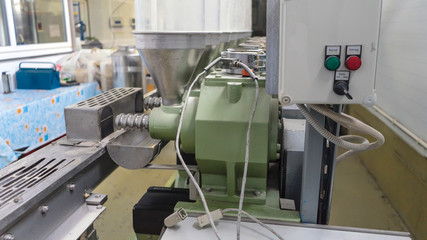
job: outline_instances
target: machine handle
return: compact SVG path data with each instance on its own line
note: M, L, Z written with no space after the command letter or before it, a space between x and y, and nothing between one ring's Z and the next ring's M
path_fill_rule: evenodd
M51 62L21 62L19 65L19 69L22 69L21 65L24 64L42 64L51 65L51 69L52 67L53 71L54 71L58 70L56 68L56 64ZM37 67L33 67L27 68L29 67L25 68L24 66L24 69L38 69L40 68L47 69L49 68Z

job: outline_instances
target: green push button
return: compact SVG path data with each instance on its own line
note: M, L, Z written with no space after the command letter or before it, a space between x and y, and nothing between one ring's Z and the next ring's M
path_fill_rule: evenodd
M337 70L340 66L340 59L336 56L332 56L328 57L325 61L325 67L329 70L333 71Z

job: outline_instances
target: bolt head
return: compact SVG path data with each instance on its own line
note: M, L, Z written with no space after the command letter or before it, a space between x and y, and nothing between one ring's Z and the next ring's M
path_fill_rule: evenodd
M13 235L9 233L5 234L0 236L0 240L15 240L15 239L14 235Z
M46 205L45 205L41 207L41 213L43 214L45 214L49 211L49 207Z
M286 96L282 98L282 103L285 104L289 104L291 102L291 98L288 96Z
M72 183L73 184L69 184L68 187L69 191L74 191L76 186L76 185Z

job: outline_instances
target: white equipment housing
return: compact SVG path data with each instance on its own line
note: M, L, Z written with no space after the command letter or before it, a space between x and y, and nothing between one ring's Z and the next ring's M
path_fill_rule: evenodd
M356 104L373 105L376 101L375 84L376 67L382 0L280 0L280 32L278 96L283 105L303 103L308 104ZM334 83L338 80L347 81L352 99L336 94L333 90ZM325 59L335 55L342 62L336 72L326 69ZM356 70L350 70L346 63L347 57L352 57L349 64L351 69L361 63L360 68ZM340 46L340 54L337 50L336 46Z

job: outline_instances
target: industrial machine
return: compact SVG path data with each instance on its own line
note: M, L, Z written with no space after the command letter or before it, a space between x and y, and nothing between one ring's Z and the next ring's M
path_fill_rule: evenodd
M379 147L385 140L380 133L354 118L341 113L341 104L360 104L371 105L375 103L375 72L380 19L381 0L303 0L295 1L269 0L267 8L267 37L250 37L250 0L193 1L189 0L175 1L136 0L136 47L156 84L157 90L144 95L141 88L116 88L65 109L67 136L22 160L0 171L0 239L76 239L85 232L87 239L97 239L91 223L106 209L102 205L107 199L106 195L90 191L115 168L180 170L173 186L166 188L152 187L133 208L134 229L139 239L156 237L162 239L221 239L225 238L260 239L411 239L407 233L328 227L335 163L355 153ZM175 145L177 153L177 165L157 165L151 163L168 142ZM340 125L374 137L374 143L360 136L338 136ZM350 150L336 157L337 145Z

